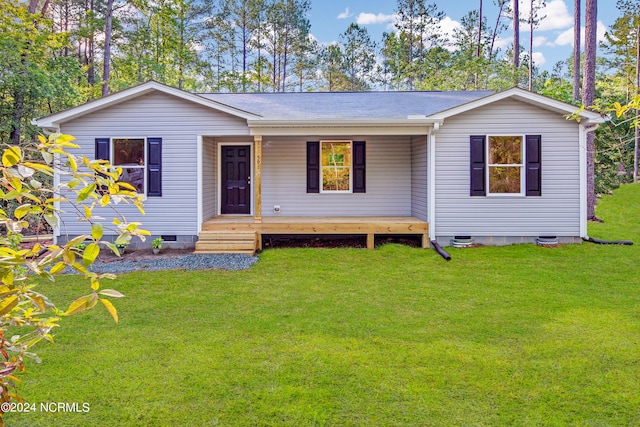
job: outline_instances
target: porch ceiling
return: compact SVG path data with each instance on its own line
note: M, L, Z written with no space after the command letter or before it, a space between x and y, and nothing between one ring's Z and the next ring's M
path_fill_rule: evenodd
M405 120L383 120L359 121L345 120L323 121L276 121L248 120L251 135L274 136L301 136L329 134L339 136L360 135L364 136L387 135L425 135L433 128L436 121L432 120L409 118Z

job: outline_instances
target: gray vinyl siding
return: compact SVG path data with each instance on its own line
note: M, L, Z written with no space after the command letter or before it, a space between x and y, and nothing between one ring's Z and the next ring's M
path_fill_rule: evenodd
M561 115L524 103L512 100L505 100L446 120L436 137L436 236L468 235L473 236L580 236L580 177L579 130L576 122L567 120ZM487 134L504 134L511 135L542 134L542 197L513 196L499 197L470 197L469 142L470 135L482 135Z
M366 141L366 193L348 194L332 194L328 193L312 194L306 193L306 141L339 140L344 138L323 137L301 138L269 138L263 140L262 211L264 216L276 215L273 208L278 204L281 208L280 216L366 216L411 216L411 142L409 137L382 137L352 138Z
M76 137L81 149L74 151L89 158L94 159L95 137L162 137L162 197L149 197L145 203L146 215L140 215L134 206L119 204L116 208L130 221L138 221L154 235L196 235L198 229L197 216L197 135L249 135L246 121L163 93L153 92L105 109L91 113L64 124L60 130ZM61 216L65 225L60 232L75 235L87 232L86 224L78 222L74 213L69 210ZM105 230L114 216L110 210L102 209L95 212L105 217Z
M203 202L203 221L213 218L217 213L217 199L216 195L217 177L217 143L211 138L204 138L203 145Z
M427 221L428 215L427 180L428 173L427 170L427 141L426 137L422 138L413 137L411 145L412 151L411 162L411 202L411 215L422 220Z

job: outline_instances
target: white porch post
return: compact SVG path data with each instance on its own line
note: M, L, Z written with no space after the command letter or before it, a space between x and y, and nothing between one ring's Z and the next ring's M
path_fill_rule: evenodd
M203 154L203 138L200 134L197 138L197 157L196 155L197 163L197 230L198 234L202 231L203 219L203 161L204 163Z
M428 137L428 178L428 208L429 236L430 240L436 240L436 150L435 146L436 138L436 133L439 128L440 124L436 122L433 128L429 130Z
M254 211L254 223L262 223L262 135L254 135L254 180L253 185L255 198Z

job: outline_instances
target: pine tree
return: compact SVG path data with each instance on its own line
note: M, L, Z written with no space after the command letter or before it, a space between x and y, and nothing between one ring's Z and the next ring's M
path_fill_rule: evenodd
M586 21L585 30L585 53L582 101L584 105L588 107L593 105L595 98L595 84L597 33L597 0L586 0L586 10L585 17ZM587 137L587 216L590 220L596 220L595 211L596 198L595 189L595 136L593 132L588 132Z
M573 100L577 102L580 98L580 86L581 64L581 0L574 0L574 37L573 60Z
M412 91L416 86L421 87L424 81L430 79L427 70L429 66L426 60L429 50L443 44L440 22L445 17L444 12L439 11L436 3L426 4L425 0L398 0L396 11L398 19L395 24L396 31L395 35L401 42L393 45L401 50L394 53L389 52L389 47L384 48L391 56L395 57L397 73L395 80L399 81L403 80L407 82L407 88ZM390 38L387 42L393 42Z
M364 91L369 90L369 73L373 70L375 63L375 44L370 38L367 29L358 25L359 24L352 23L345 32L339 36L339 42L342 46L343 58L342 63L344 72L348 77L351 91Z

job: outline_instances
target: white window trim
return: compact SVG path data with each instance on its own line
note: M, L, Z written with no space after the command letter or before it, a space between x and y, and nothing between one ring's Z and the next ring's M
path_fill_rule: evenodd
M526 144L526 136L517 134L486 134L485 157L487 161L485 175L486 173L486 188L487 196L496 197L525 197L526 193L526 181L524 173L525 173L526 160L525 158L526 152L525 148ZM521 154L522 164L497 164L489 163L490 155L490 139L493 137L521 137ZM490 175L490 167L520 167L520 193L492 193L490 190L491 186Z
M112 164L112 168L123 168L121 169L130 168L138 168L143 169L143 191L142 195L146 196L147 192L148 180L148 144L147 137L110 137L110 157ZM114 165L113 162L115 160L114 143L115 140L124 140L126 139L138 139L143 140L144 164L143 166L128 166Z
M319 173L320 193L325 194L353 194L353 140L320 140L320 162ZM322 165L322 147L324 143L350 143L351 159L351 163L349 167L349 190L323 190L323 169L326 167Z

